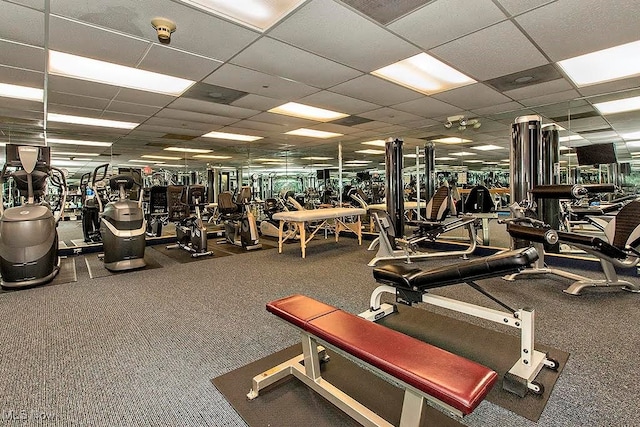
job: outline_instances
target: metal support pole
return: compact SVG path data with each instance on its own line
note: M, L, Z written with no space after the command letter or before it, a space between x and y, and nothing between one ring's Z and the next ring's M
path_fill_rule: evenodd
M435 190L436 183L435 166L435 144L429 141L424 145L425 159L424 173L425 177L425 201L431 200L434 194Z
M421 220L420 212L421 204L421 190L420 167L420 149L417 145L416 148L416 194L417 192L416 199L416 219Z
M403 153L402 149L403 139L397 139L389 138L386 142L385 148L386 148L385 170L386 176L386 186L385 190L387 211L394 226L396 237L404 236L404 202L403 179L402 175L403 169Z

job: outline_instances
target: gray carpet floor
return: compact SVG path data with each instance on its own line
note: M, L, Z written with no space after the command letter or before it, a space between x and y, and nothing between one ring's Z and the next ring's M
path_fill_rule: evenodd
M286 245L283 254L270 250L181 264L149 247L146 253L164 267L91 279L83 263L77 262L78 282L0 294L0 340L3 346L0 362L0 419L7 425L114 426L245 426L243 421L209 380L296 343L299 339L293 329L265 311L265 302L294 293L303 293L356 314L367 308L370 293L376 286L367 263L373 255L353 239L343 238L338 242L318 240L310 243L306 259L301 259L299 245ZM535 307L537 318L537 341L572 353L538 424L546 426L631 426L639 423L637 367L640 317L639 296L614 289L595 289L577 298L561 293L568 281L554 278L535 278L509 283L497 278L480 282L490 291L515 306ZM485 401L475 412L462 421L468 426L534 426L530 421ZM433 292L473 302L485 303L484 297L463 285L455 285ZM443 258L415 264L427 268L450 263L454 260ZM459 315L461 319L492 328L500 327ZM283 413L281 426L289 426Z

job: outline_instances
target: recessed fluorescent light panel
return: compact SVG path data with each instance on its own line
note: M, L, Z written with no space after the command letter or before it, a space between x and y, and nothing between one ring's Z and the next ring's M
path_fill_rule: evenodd
M435 142L447 144L453 144L468 143L472 142L472 140L456 137L447 137L443 138L439 138L430 141Z
M228 19L232 21L252 28L263 32L269 28L295 9L305 1L299 0L272 0L270 1L258 0L178 0L181 2Z
M636 41L618 46L567 59L559 62L558 63L572 81L579 87L631 77L640 75L640 41Z
M168 147L163 150L170 151L174 151L187 153L191 153L204 154L212 152L214 150L206 149L197 149L181 147Z
M280 114L294 117L308 119L323 122L327 122L341 118L348 117L348 114L341 113L297 103L293 102L287 103L271 109L268 112Z
M201 136L203 137L221 139L240 141L249 142L255 141L263 138L264 137L238 134L219 132L210 132Z
M69 152L60 152L56 151L52 153L52 155L61 156L68 156L81 157L98 156L101 154L97 153L89 153Z
M633 140L640 139L640 132L631 132L633 133L622 134L621 137L626 140Z
M0 84L0 97L4 97L41 102L43 102L43 90L41 89L23 86L1 83Z
M603 115L614 114L624 112L640 110L640 96L622 99L594 104L594 107Z
M302 128L295 130L284 133L288 135L293 135L310 137L324 139L340 136L344 134L322 131L317 130Z
M385 154L385 152L384 150L366 149L364 150L358 150L354 151L357 153L366 154L378 155L379 154Z
M564 136L559 138L559 142L567 142L572 141L585 139L582 136L578 135L570 135L568 136Z
M462 151L460 152L449 153L453 156L471 156L475 155L475 153Z
M142 158L156 159L165 160L182 160L182 158L180 157L170 156L150 155L141 155Z
M425 53L421 53L414 56L371 72L371 74L393 82L426 95L430 95L475 83L476 81L438 60Z
M463 162L468 163L484 163L484 161L482 160L466 160Z
M194 158L213 159L217 159L221 160L226 159L230 159L233 157L229 156L218 155L200 154L198 154L193 156Z
M334 158L330 157L312 156L308 157L304 157L300 159L305 160L309 160L320 161L331 160Z
M179 96L195 83L194 81L143 70L56 51L49 51L49 72L52 74L100 83L174 96Z
M74 145L88 146L101 147L111 147L113 143L109 142L94 141L80 140L75 140L55 138L46 138L47 144L51 144Z
M452 157L437 157L433 160L442 161L449 161L456 160L456 158Z
M386 146L386 142L383 140L374 140L370 141L363 142L360 144L375 146L384 147Z
M48 121L91 126L125 129L133 129L139 125L139 123L126 122L120 121L100 119L86 117L66 115L61 114L49 113L47 116Z
M487 144L489 145L485 145L473 147L470 147L475 150L486 151L498 150L504 148L496 145Z

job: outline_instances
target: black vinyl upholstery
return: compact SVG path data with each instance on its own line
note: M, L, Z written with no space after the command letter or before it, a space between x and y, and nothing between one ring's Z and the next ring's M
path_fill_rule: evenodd
M469 213L487 213L492 211L494 207L492 198L489 190L486 186L478 185L471 189L465 201L464 208L464 212Z
M418 291L425 291L429 289L499 276L520 271L538 259L538 254L535 248L529 247L463 262L428 270L424 270L403 265L391 265L375 268L373 274L376 281L398 287Z

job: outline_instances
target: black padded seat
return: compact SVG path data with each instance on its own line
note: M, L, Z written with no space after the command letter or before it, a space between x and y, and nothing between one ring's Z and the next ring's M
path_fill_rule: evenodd
M558 238L563 243L579 245L590 247L594 250L606 256L617 259L623 260L629 255L625 251L610 244L604 240L596 236L591 236L574 233L558 231Z
M391 265L375 268L373 274L376 281L394 286L417 291L423 291L434 288L494 277L516 272L527 267L538 259L538 253L534 247L521 249L505 252L490 256L428 270L424 270L403 265Z

